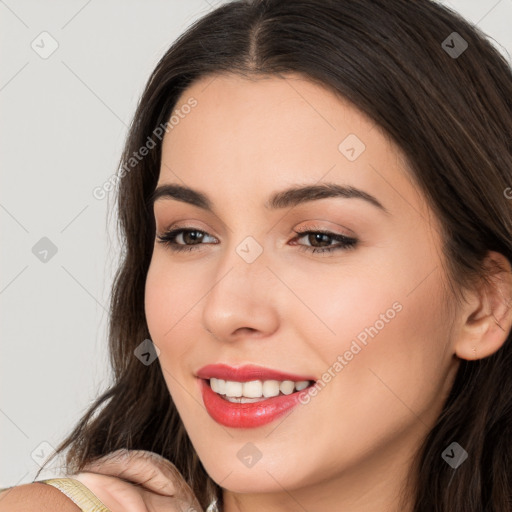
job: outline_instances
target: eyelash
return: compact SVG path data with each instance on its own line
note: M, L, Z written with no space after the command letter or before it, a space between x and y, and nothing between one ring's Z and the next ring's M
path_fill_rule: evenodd
M354 249L357 243L357 239L323 230L314 231L310 229L301 231L293 230L300 238L310 234L320 234L325 235L334 240L340 242L338 246L319 248L303 245L299 245L299 250L315 253L331 253L338 250L349 250ZM159 242L169 247L174 252L190 251L195 250L197 246L206 245L201 243L190 245L183 245L177 244L174 240L177 236L185 232L195 232L209 235L204 231L192 228L178 228L167 232L162 235L157 236Z

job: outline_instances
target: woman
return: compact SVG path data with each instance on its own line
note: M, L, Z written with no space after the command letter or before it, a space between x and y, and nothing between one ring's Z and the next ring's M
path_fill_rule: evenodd
M97 400L57 451L67 450L68 473L94 492L110 510L169 510L172 502L227 512L260 510L405 511L509 511L512 501L512 346L509 338L512 322L512 222L510 196L512 177L512 80L507 62L477 29L449 10L431 1L387 0L257 0L226 3L201 19L176 41L156 67L141 98L120 164L118 204L126 251L113 287L110 341L115 384Z

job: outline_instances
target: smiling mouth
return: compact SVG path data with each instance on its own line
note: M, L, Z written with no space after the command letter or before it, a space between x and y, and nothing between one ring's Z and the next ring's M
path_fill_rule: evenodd
M256 380L245 382L231 381L214 378L203 379L216 394L225 401L233 403L251 403L264 401L274 397L290 395L304 390L310 387L315 383L311 380L299 381L283 380L285 381L269 380Z

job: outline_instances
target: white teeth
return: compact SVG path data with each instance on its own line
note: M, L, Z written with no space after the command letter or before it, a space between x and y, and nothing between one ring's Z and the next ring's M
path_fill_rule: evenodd
M262 382L258 380L254 381L244 382L242 392L243 396L249 398L258 398L262 396L262 392L263 386Z
M268 398L269 397L273 397L279 395L280 390L279 387L279 381L275 380L269 380L263 382L263 396Z
M232 398L243 397L251 399L266 398L277 396L281 393L285 395L289 395L295 391L300 391L308 387L310 381L302 381L294 382L290 380L281 381L273 380L267 380L265 381L257 380L246 382L227 381L222 379L213 378L209 379L211 388L216 393Z
M298 392L304 389L309 385L309 381L299 381L301 382L297 382L295 386Z
M243 386L241 382L229 381L225 381L225 393L227 396L234 397L240 397L242 396L242 392Z
M210 378L209 380L211 389L215 392L219 394L225 394L226 381L221 379L214 378Z
M230 397L223 395L223 399L233 403L251 403L263 401L266 399L261 397L259 398L255 398L235 397Z
M289 380L281 382L280 386L280 390L283 394L288 395L292 393L295 389L295 383L292 381Z

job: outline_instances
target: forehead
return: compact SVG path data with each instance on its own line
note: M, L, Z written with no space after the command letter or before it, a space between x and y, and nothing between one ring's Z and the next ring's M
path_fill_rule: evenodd
M315 83L300 75L290 74L284 76L266 75L256 78L248 78L233 74L224 74L204 77L192 85L182 93L174 110L179 112L192 97L197 100L197 105L188 117L192 119L200 117L200 123L211 136L218 132L219 136L225 139L228 135L239 138L245 135L252 136L254 145L258 142L265 142L273 146L293 139L300 143L306 137L313 143L324 138L326 146L331 140L337 141L343 134L339 130L348 127L361 135L375 127L375 123L342 97L321 84ZM192 121L186 123L196 130L201 128ZM278 130L286 126L284 133ZM211 130L214 125L218 130Z
M308 184L325 180L365 189L396 209L411 208L411 202L426 214L427 208L422 196L410 180L402 152L375 123L346 100L325 87L294 73L281 77L272 75L250 79L233 74L207 76L195 82L182 93L173 112L178 120L164 137L159 184L184 182L189 186L227 197L245 190L255 197L260 190L268 191L296 184ZM197 102L193 109L183 108L192 99Z

